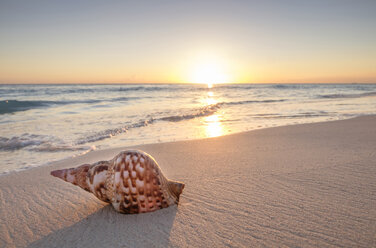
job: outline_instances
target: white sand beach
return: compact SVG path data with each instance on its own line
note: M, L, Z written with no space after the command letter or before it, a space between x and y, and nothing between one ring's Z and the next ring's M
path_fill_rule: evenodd
M149 213L134 215L126 215L115 212L111 206L98 200L94 196L78 187L50 176L50 171L113 158L119 151L127 148L94 151L82 156L60 161L51 165L0 176L0 247L237 247L376 247L376 116L365 116L346 120L270 128L208 139L145 145L130 148L143 150L152 155L168 178L184 182L185 186L179 205Z

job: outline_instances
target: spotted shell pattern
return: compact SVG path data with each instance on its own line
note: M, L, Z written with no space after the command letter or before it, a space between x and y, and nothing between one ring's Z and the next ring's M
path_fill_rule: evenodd
M111 203L117 212L126 213L141 213L154 211L178 203L180 195L184 187L183 183L170 180L164 177L156 161L148 154L141 151L132 150L122 152L109 161L100 161L91 165L85 164L75 168L52 171L52 175L79 186L85 190L91 192L100 200Z

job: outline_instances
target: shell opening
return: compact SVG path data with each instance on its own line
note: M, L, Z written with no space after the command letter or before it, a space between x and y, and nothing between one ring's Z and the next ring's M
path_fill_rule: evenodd
M169 189L171 193L172 193L176 200L176 203L180 202L179 201L180 195L182 192L185 186L185 184L181 182L173 181L169 181L168 184Z

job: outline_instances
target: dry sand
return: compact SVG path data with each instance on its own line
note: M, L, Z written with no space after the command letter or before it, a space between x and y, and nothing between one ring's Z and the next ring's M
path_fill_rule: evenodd
M49 175L50 171L57 168L73 167L83 163L112 158L122 149L98 151L79 157L58 162L52 165L15 173L0 177L0 247L219 247L256 247L260 246L275 247L376 247L376 116L366 116L349 120L271 128L217 138L200 140L139 146L135 148L144 150L155 157L167 177L185 182L186 186L181 198L180 205L150 213L135 215L125 215L115 212L112 208L81 189Z

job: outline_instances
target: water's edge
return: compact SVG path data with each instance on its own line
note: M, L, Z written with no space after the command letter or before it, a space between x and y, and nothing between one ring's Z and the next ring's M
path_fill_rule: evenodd
M43 167L53 166L54 164L61 163L65 161L68 161L74 158L85 156L98 152L104 152L119 149L129 149L136 148L148 145L159 145L170 143L177 143L181 142L202 140L213 139L221 138L226 136L239 135L247 133L261 130L278 128L282 127L303 125L323 123L344 121L359 118L369 116L376 116L372 114L364 114L362 115L354 116L346 118L347 117L342 117L338 119L334 120L317 121L300 123L295 123L265 127L257 128L250 130L238 132L231 133L220 136L215 137L197 138L191 139L173 140L164 142L150 143L135 144L131 146L116 146L108 148L103 149L89 150L72 156L68 156L64 158L47 162L43 164L32 166L28 166L10 171L0 173L0 178L11 174L16 173L22 172L28 170L37 169Z

